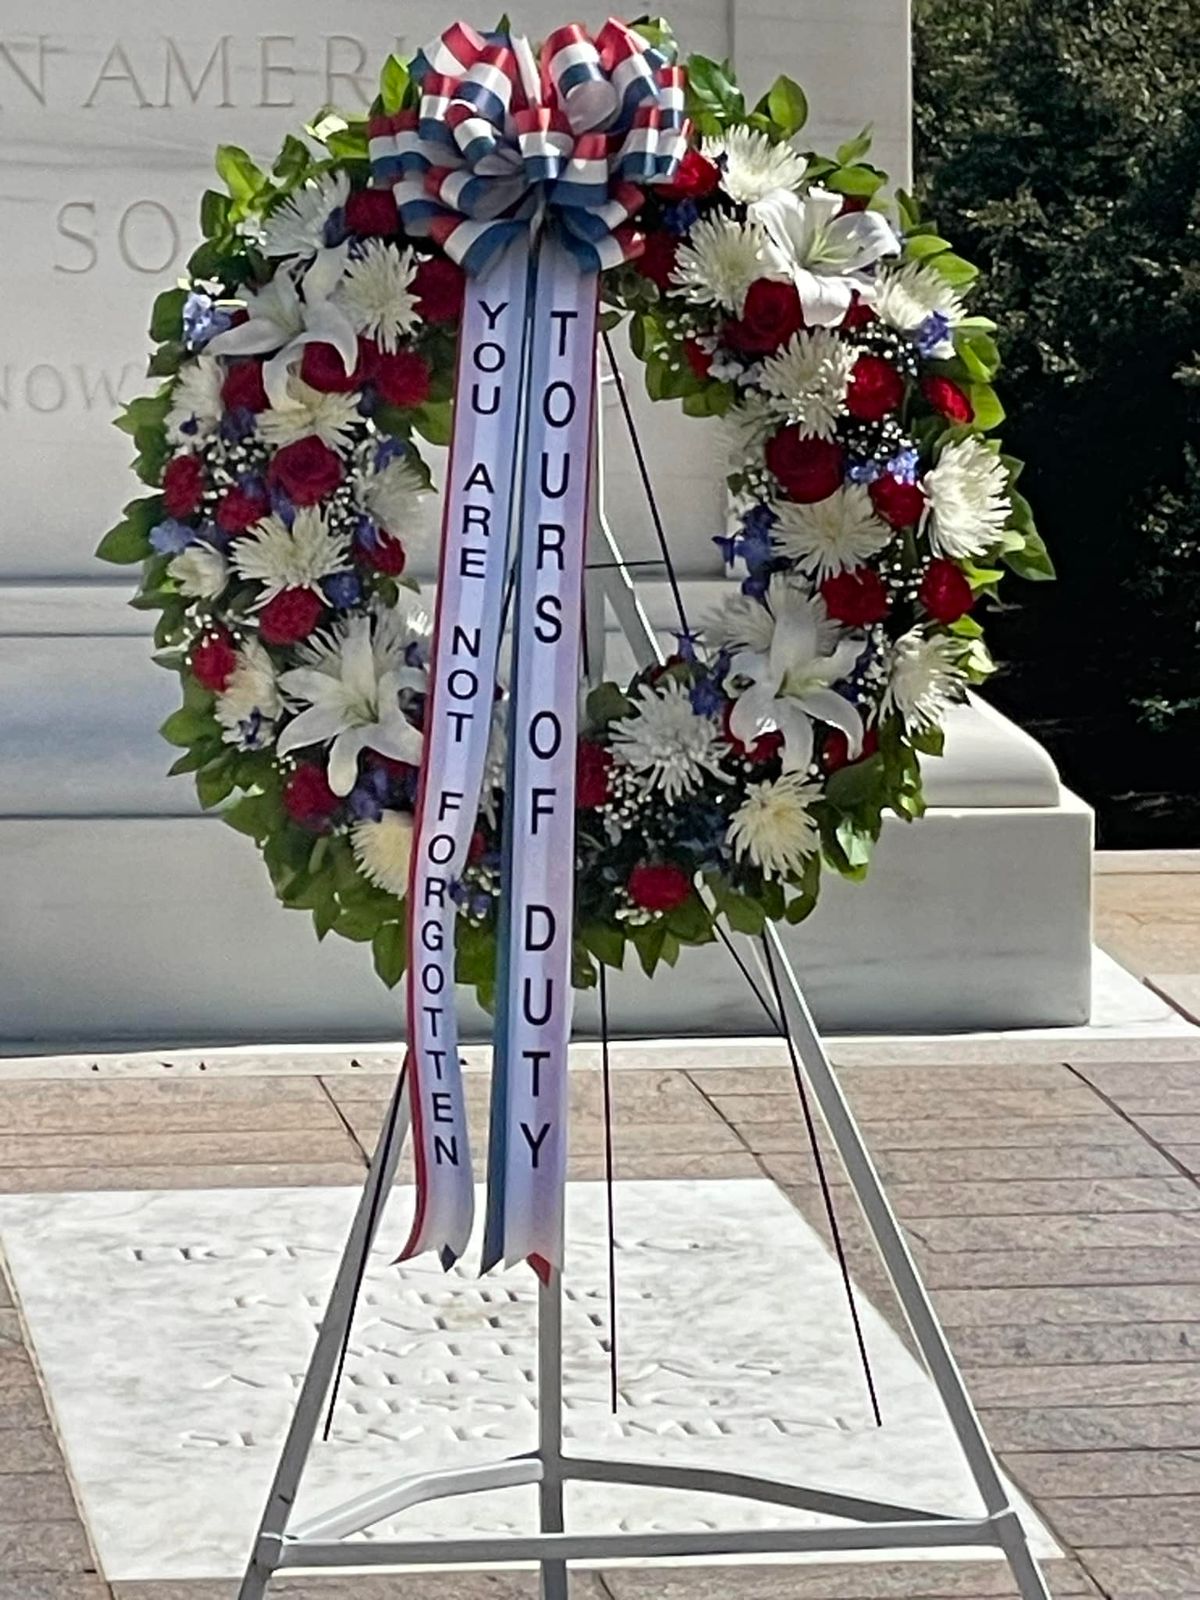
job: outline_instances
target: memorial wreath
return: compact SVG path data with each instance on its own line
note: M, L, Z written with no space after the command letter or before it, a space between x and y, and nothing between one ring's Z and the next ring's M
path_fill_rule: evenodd
M800 149L805 97L786 76L748 107L728 65L694 56L682 67L663 23L609 24L595 37L562 28L535 52L505 27L483 37L460 25L409 63L389 59L369 119L324 113L263 170L240 148L221 147L187 281L158 296L152 318L154 394L132 401L120 419L148 488L99 545L103 559L143 566L135 606L157 612L156 660L179 674L184 702L162 727L205 806L258 843L280 900L311 912L318 932L370 943L383 981L400 980L410 940L406 910L434 654L434 623L409 575L418 503L432 485L422 446L450 444L457 394L517 357L523 324L465 348L464 293L473 278L499 270L515 239L553 233L573 271L599 273L604 330L625 324L651 396L719 421L730 455L730 523L715 539L737 581L717 613L678 637L666 663L587 696L575 751L573 983L586 987L633 948L646 972L714 936L714 919L756 933L768 918L799 922L814 908L822 867L861 878L885 812L921 814L920 755L939 752L944 711L992 669L975 613L1009 567L1026 578L1052 575L1012 461L997 448L994 326L965 305L975 272L869 161L866 133L827 158ZM456 979L494 998L505 813L507 692L481 671L491 733L452 901Z

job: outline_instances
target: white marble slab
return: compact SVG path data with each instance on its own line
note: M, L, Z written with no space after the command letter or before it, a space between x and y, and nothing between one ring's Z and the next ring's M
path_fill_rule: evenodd
M272 1190L21 1196L0 1200L0 1234L104 1574L109 1580L227 1577L241 1570L356 1197L350 1190ZM621 1183L617 1194L621 1411L609 1415L603 1188L590 1183L571 1186L565 1320L567 1446L580 1452L726 1466L964 1514L981 1510L927 1377L877 1311L864 1305L865 1334L885 1415L883 1430L872 1428L836 1267L816 1236L769 1182L753 1181ZM429 1263L391 1269L412 1196L398 1191L365 1287L332 1441L316 1448L299 1508L301 1517L400 1474L524 1451L535 1442L533 1276L525 1268L478 1280L466 1269L447 1279ZM570 1497L568 1524L581 1529L783 1525L788 1515L709 1497L591 1487ZM521 1489L411 1511L393 1531L434 1535L532 1528L534 1491ZM1038 1553L1055 1553L1049 1535L1024 1511Z

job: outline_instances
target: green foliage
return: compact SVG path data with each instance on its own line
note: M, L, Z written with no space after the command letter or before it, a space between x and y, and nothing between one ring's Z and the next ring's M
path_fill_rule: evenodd
M1200 701L1196 536L1200 526L1200 479L1190 452L1200 434L1200 416L1186 381L1200 337L1200 10L1191 0L917 0L914 18L917 192L985 274L974 301L990 309L1003 329L1007 442L1028 464L1028 489L1061 569L1058 592L1023 592L994 629L1003 653L1022 664L997 684L997 698L1054 739L1055 726L1070 729L1054 747L1067 772L1118 830L1139 827L1127 801L1131 773L1113 754L1138 739L1138 713L1194 742ZM1168 788L1180 760L1160 738L1137 781ZM1039 538L1027 534L1024 550L1005 559L1023 577L1047 576L1048 566ZM958 348L975 381L989 383L987 341L973 332ZM910 240L909 253L944 262L938 240Z

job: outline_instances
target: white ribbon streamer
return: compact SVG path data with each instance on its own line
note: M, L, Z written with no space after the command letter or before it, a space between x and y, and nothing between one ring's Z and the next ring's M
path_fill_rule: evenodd
M474 1189L458 1042L455 1000L455 935L457 907L452 895L465 867L478 812L492 719L520 415L529 287L529 249L523 237L494 259L483 274L468 279L458 350L454 435L450 451L439 570L430 690L408 897L408 1055L418 1206L401 1260L433 1248L449 1263L467 1248L474 1216Z
M594 374L598 278L552 235L540 243L526 406L526 442L520 526L506 808L506 838L487 1220L483 1267L530 1258L539 1272L561 1264L567 1143L567 1054L573 1006L571 975L575 857L575 775L584 563Z

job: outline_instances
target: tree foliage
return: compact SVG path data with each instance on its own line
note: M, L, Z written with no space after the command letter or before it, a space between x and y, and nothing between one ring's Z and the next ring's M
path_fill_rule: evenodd
M986 273L977 301L1002 326L1011 447L1028 462L1026 487L1063 579L1054 593L1031 594L1005 622L1004 651L1017 663L998 695L1026 718L1071 718L1076 731L1056 751L1069 774L1099 802L1116 781L1097 745L1154 728L1194 741L1200 705L1200 473L1192 447L1200 441L1200 392L1194 385L1200 330L1200 11L1194 0L916 0L914 28L918 189L962 248ZM1169 784L1170 739L1153 755Z

